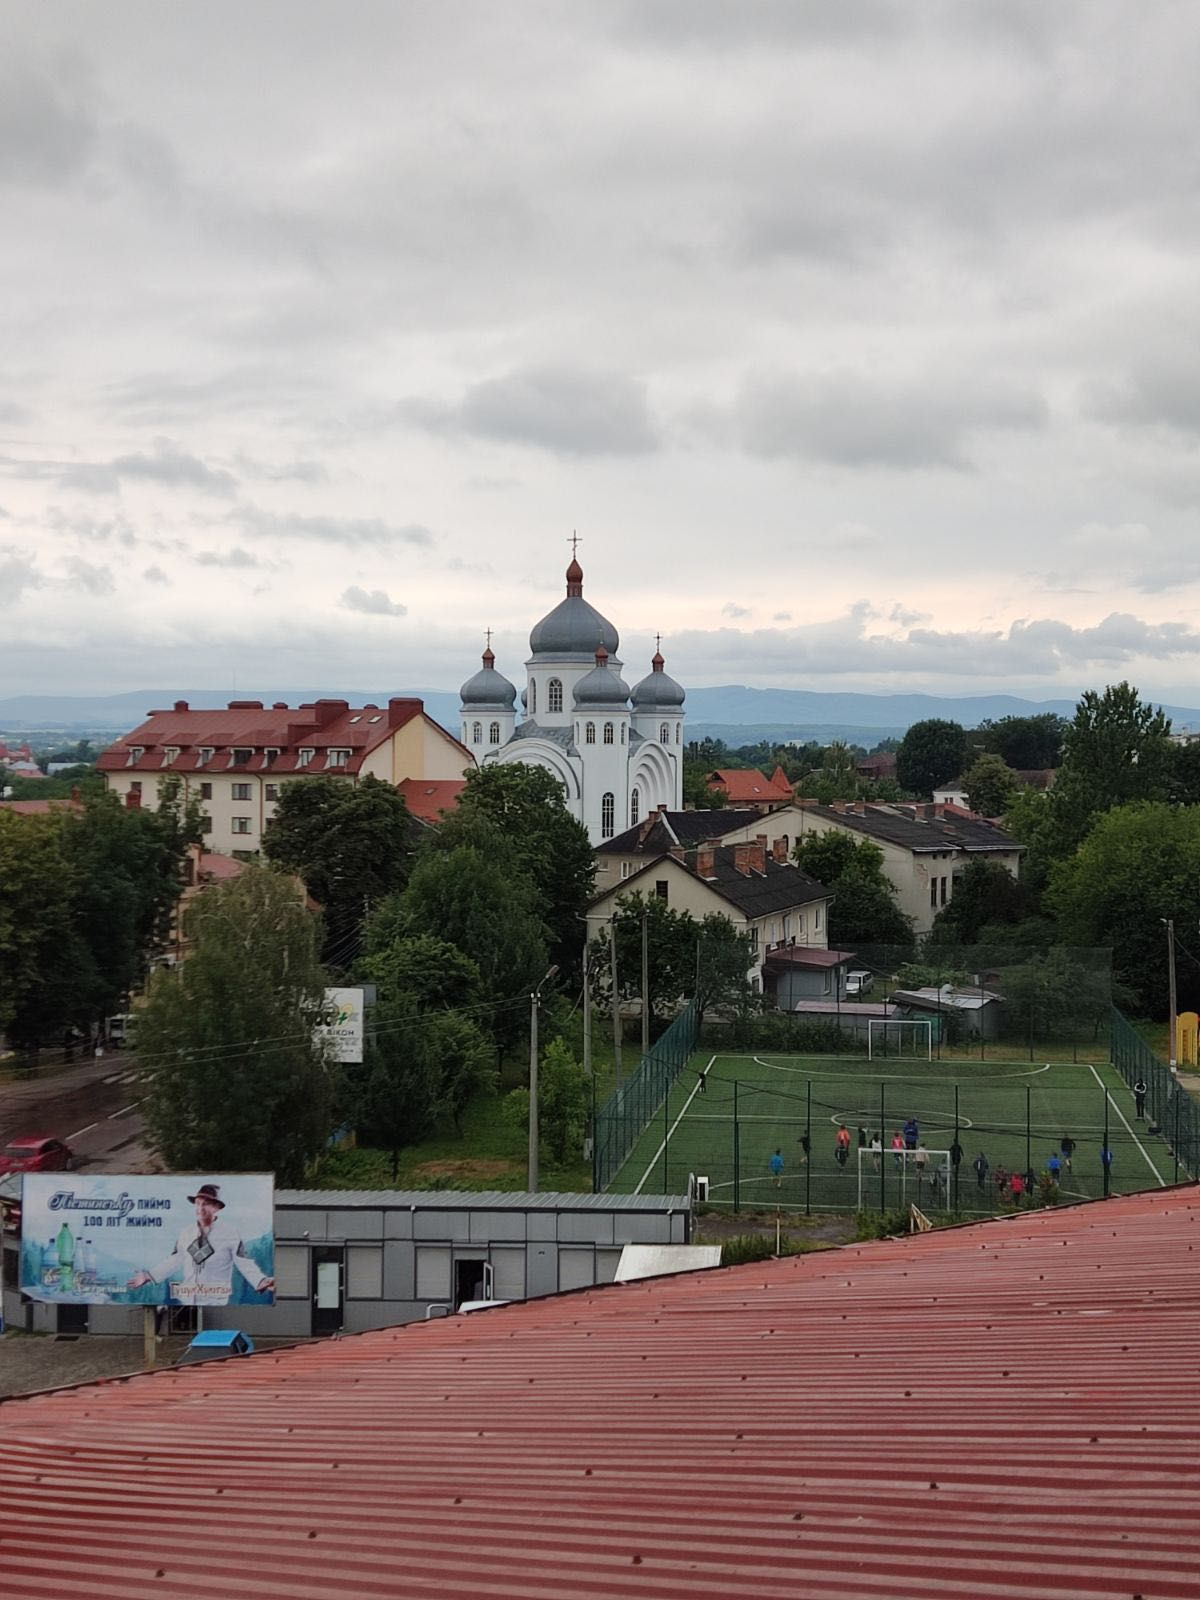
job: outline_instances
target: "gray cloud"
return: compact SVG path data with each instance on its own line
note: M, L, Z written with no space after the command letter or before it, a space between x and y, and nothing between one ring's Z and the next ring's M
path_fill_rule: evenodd
M367 545L382 546L403 545L428 549L435 543L435 535L424 525L416 523L393 525L376 518L344 518L320 515L278 514L247 504L238 508L233 517L247 532L258 536L350 546Z
M157 565L152 565L143 571L143 580L159 585L169 586L171 581L165 572Z
M1188 357L1186 345L1153 361L1144 361L1121 380L1097 380L1085 387L1082 398L1084 413L1104 423L1140 426L1163 426L1193 435L1200 434L1200 373Z
M1038 429L1048 420L1045 402L1033 391L979 377L972 380L871 377L858 372L842 371L804 376L780 373L752 375L744 384L735 407L735 425L745 450L754 455L818 460L845 467L882 467L903 470L934 468L971 470L970 447L974 434L993 429Z
M68 588L76 589L89 595L98 597L112 594L115 589L115 581L111 568L87 562L81 558L73 558L66 563L66 584Z
M182 450L169 439L159 437L154 440L151 454L143 452L117 457L108 466L119 479L142 479L167 486L193 488L207 494L229 497L236 491L237 481L227 470L211 468L197 457Z
M731 619L735 620L747 617L752 614L750 609L742 606L733 602L728 602L722 608L722 614Z
M776 622L789 622L793 621L791 612L780 611L773 614L773 620Z
M45 579L38 569L35 558L11 546L0 546L0 594L6 603L16 604L26 591L42 587Z
M403 418L436 434L469 436L497 442L537 447L564 456L640 455L656 450L660 438L649 414L644 384L621 373L541 367L519 370L472 385L456 404L444 404L421 400L404 401L398 410Z
M198 551L192 558L196 565L233 570L260 568L264 564L256 557L238 546L234 546L226 552L212 551Z
M60 59L53 79L11 57L0 69L0 183L36 187L61 185L81 175L97 138L96 112L81 79L78 57Z
M356 585L346 588L341 597L340 604L346 609L371 615L390 616L403 616L407 614L407 607L397 602L393 602L385 592L377 589L368 591Z

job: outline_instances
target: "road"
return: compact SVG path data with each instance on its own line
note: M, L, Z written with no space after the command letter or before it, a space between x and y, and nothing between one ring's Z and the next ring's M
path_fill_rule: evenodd
M73 1066L47 1070L37 1076L0 1082L0 1142L28 1132L62 1138L76 1154L79 1170L130 1173L157 1171L157 1163L145 1143L145 1127L139 1110L144 1093L134 1055L120 1051Z

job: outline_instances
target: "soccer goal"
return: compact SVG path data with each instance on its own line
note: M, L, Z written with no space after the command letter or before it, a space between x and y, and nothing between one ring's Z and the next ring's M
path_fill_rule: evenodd
M858 1210L878 1205L882 1177L886 1208L896 1209L914 1203L922 1207L947 1206L950 1200L951 1156L948 1150L909 1149L873 1151L868 1147L858 1147Z
M932 1060L932 1020L905 1020L870 1018L867 1023L868 1059L913 1059Z

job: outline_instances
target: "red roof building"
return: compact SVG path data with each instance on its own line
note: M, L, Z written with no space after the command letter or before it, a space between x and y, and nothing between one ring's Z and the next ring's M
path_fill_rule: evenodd
M794 790L778 764L769 780L757 769L718 769L708 776L708 789L724 791L729 808L746 808L764 812L793 801Z
M453 811L466 784L466 779L437 780L431 781L409 777L396 786L404 798L411 814L425 823L437 824L444 813Z
M470 752L426 713L420 699L392 698L385 708L371 704L355 709L346 700L319 700L293 709L280 702L266 708L261 701L232 701L224 710L192 710L185 701L149 713L145 722L105 751L96 763L108 787L130 804L156 805L159 782L167 775L181 778L186 796L197 797L209 822L205 843L221 853L257 851L283 782L320 775L354 783L369 775L398 787L405 779L458 780L476 764Z
M724 1270L587 1290L474 1314L4 1402L3 1590L7 1600L220 1600L249 1593L267 1600L392 1600L396 1597L635 1600L928 1600L1193 1600L1200 1592L1200 1439L1188 1403L1163 1404L1163 1383L1187 1390L1200 1359L1200 1191L1191 1186Z

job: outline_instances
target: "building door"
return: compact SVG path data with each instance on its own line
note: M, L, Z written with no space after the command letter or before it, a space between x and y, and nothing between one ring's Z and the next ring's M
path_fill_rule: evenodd
M456 1259L454 1266L454 1305L456 1310L465 1302L493 1298L493 1273L490 1263L482 1259Z
M344 1300L344 1247L319 1246L312 1249L312 1332L313 1336L333 1334L340 1331L343 1324Z

